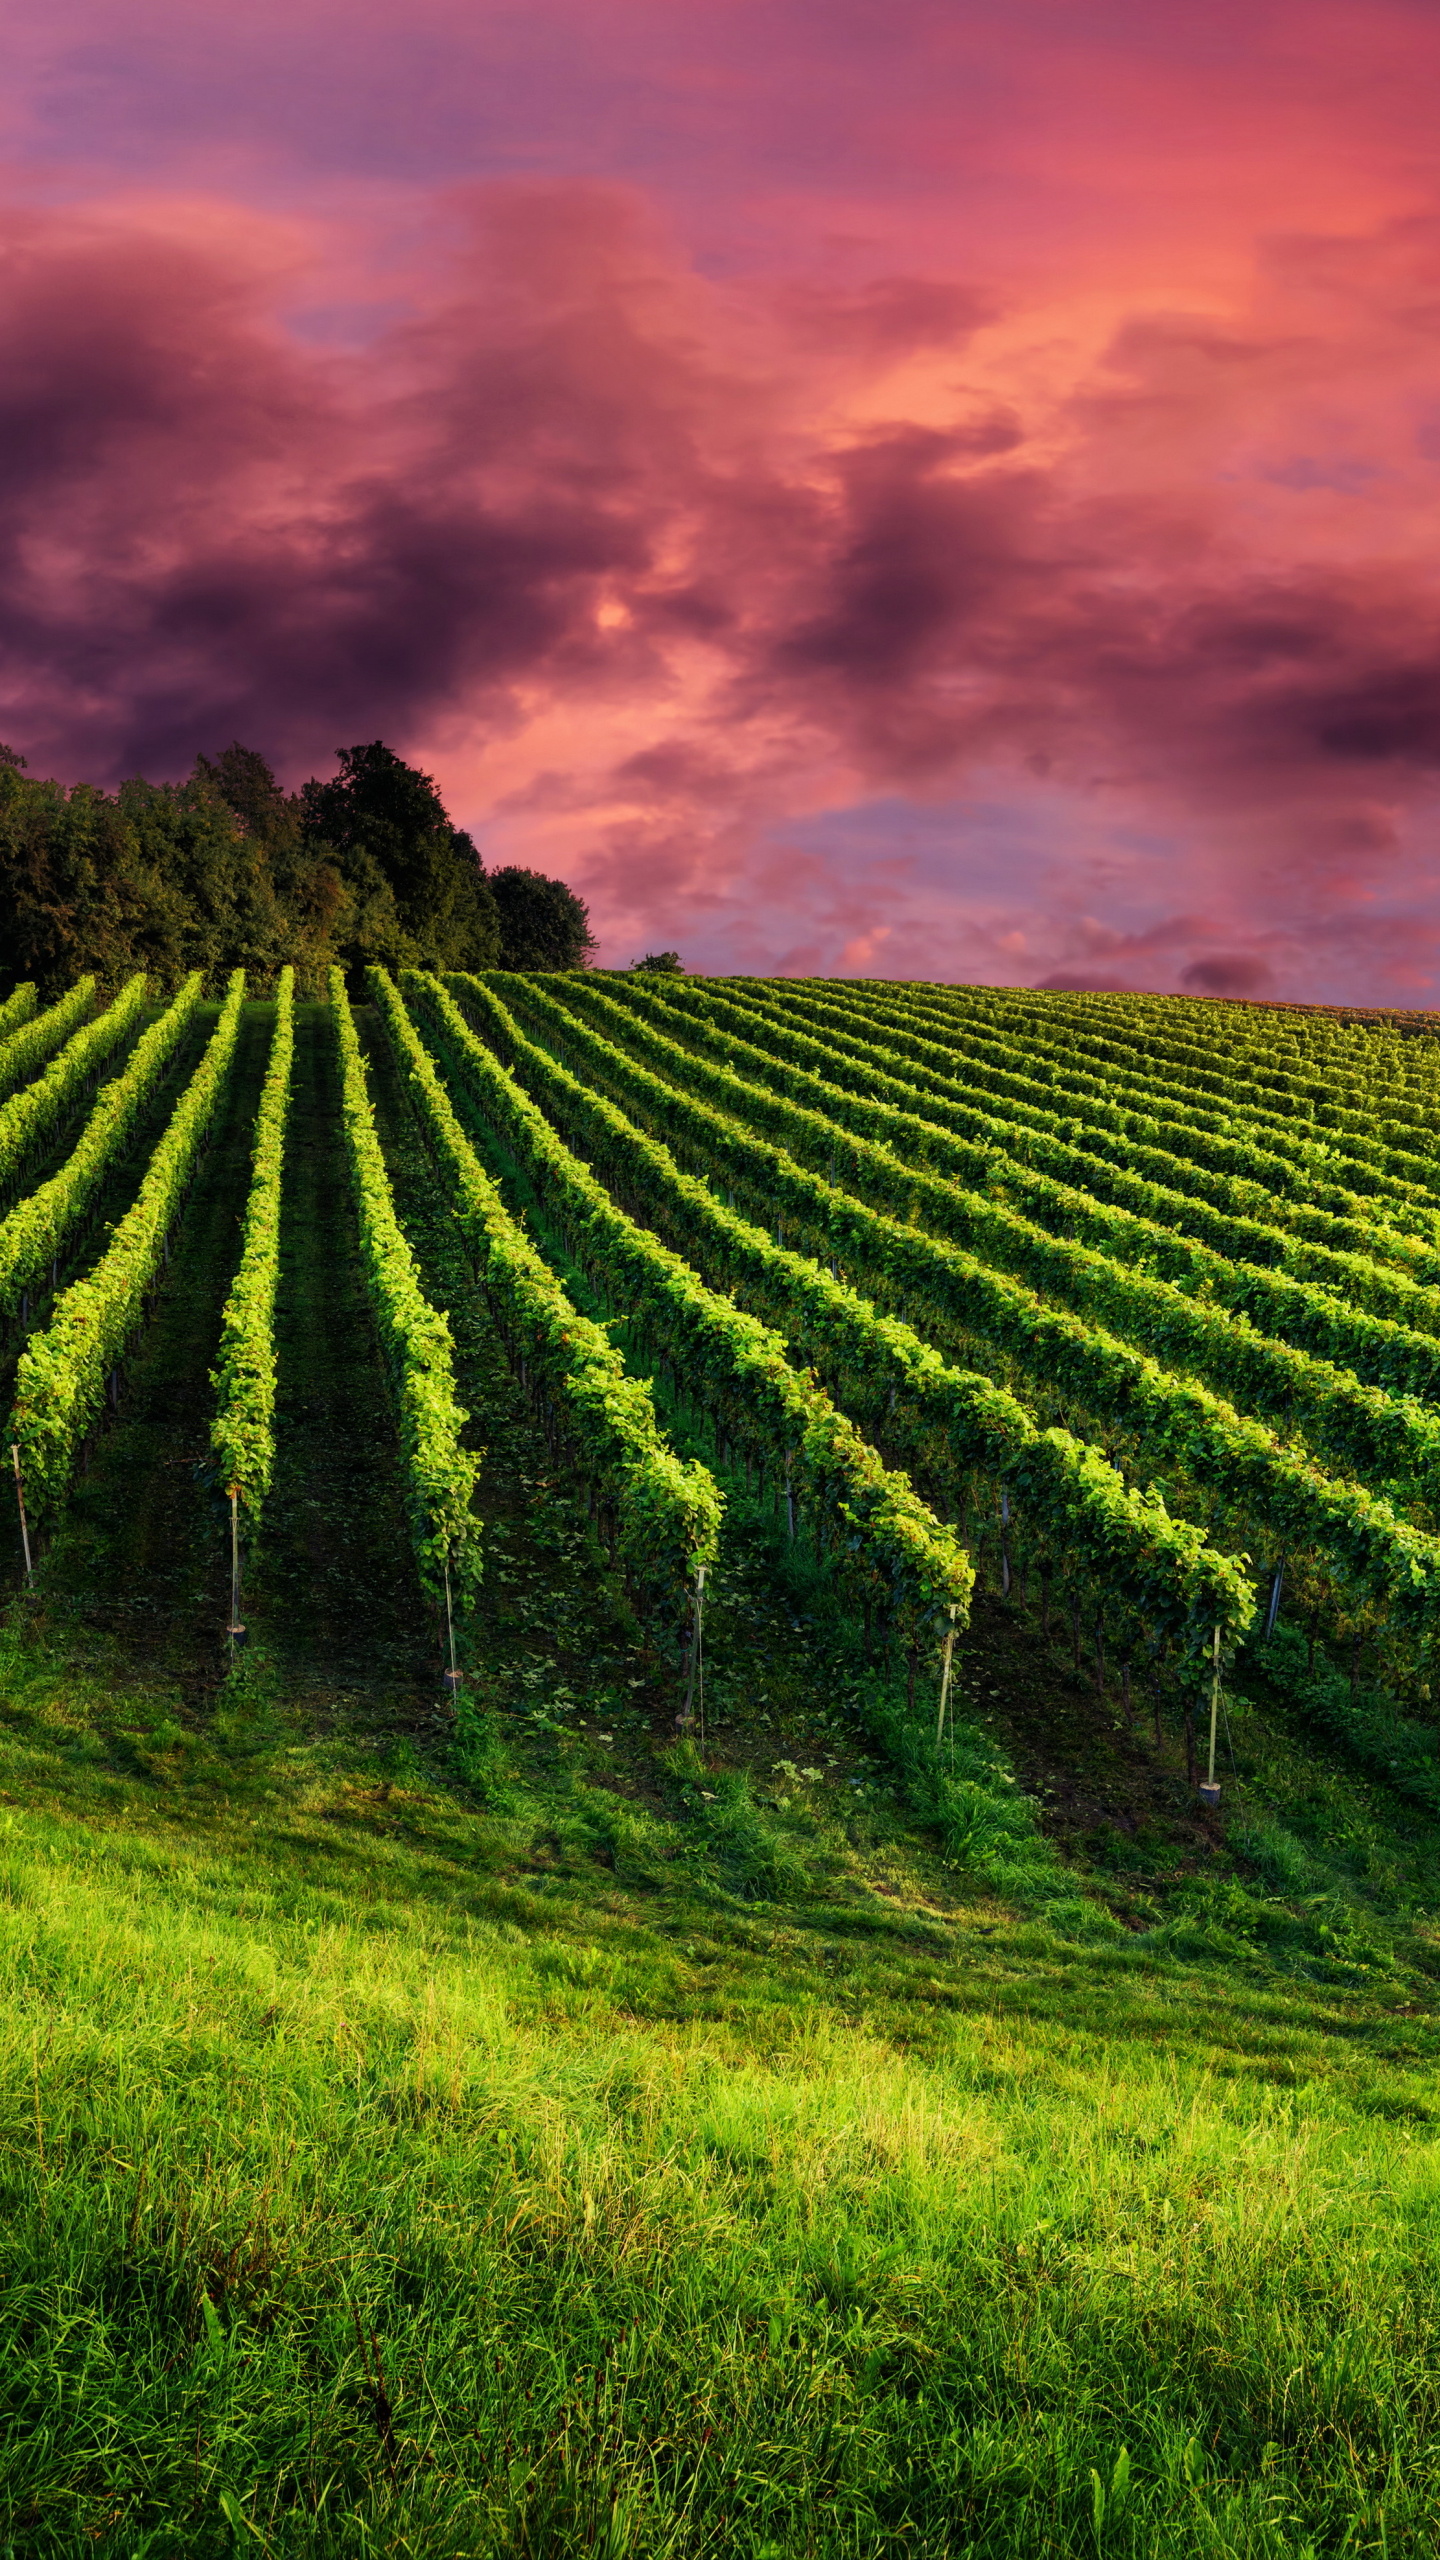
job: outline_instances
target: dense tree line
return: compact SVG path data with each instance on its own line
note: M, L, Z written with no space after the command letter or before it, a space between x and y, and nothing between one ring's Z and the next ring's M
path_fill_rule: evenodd
M302 992L319 995L333 963L356 975L372 962L393 967L557 969L583 966L593 948L585 905L563 882L514 866L486 874L472 839L451 824L434 782L377 741L340 752L338 775L286 794L259 753L235 744L213 759L203 756L180 785L127 780L114 792L29 778L20 757L0 747L0 991L24 977L54 988L89 970L112 984L143 967L162 988L176 987L197 967L217 984L235 966L268 985L289 962Z

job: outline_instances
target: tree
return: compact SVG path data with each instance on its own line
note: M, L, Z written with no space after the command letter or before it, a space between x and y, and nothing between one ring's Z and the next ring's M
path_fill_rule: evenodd
M520 866L507 866L489 875L499 920L501 948L500 967L509 970L569 970L584 967L595 947L586 904L563 882Z
M0 747L0 992L23 976L57 989L88 969L109 985L143 967L164 990L198 967L214 981L241 965L263 986L289 961L303 993L320 996L332 961L357 971L370 961L443 969L579 967L592 947L585 907L562 882L520 869L500 873L493 891L469 836L452 826L434 782L377 741L341 752L339 774L287 795L262 756L236 741L176 785L131 778L114 791L31 778L15 750ZM502 947L500 900L508 920Z
M338 752L341 773L329 782L309 781L299 796L300 832L312 854L332 859L348 891L348 914L336 924L337 953L352 968L372 960L444 970L488 968L500 960L500 936L494 899L471 837L452 826L434 781L377 741Z
M33 977L45 992L62 987L89 969L112 984L143 964L163 976L174 949L177 918L166 911L163 890L114 799L84 784L67 793L59 783L26 778L18 757L9 754L0 765L0 947L5 985Z
M644 958L632 963L631 974L648 974L660 976L683 976L687 974L685 967L678 953L671 949L658 953L647 954Z
M287 797L263 757L236 741L213 760L201 754L197 759L194 778L207 782L243 822L247 834L271 846L299 835L299 797Z
M286 795L263 757L236 741L215 759L198 757L194 779L206 781L239 820L246 836L263 850L274 892L288 919L287 958L296 969L300 992L313 996L323 995L328 968L351 918L353 899L328 846L309 843L302 825L302 794Z

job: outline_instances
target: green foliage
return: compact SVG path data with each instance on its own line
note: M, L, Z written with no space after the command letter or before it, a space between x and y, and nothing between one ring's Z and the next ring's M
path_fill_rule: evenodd
M0 947L5 969L59 989L87 970L113 989L140 968L167 989L198 967L212 982L237 965L265 986L290 964L302 991L322 993L332 962L357 972L370 960L450 967L489 966L503 957L496 902L471 839L451 825L433 781L377 742L341 751L339 775L287 795L259 754L236 743L214 758L201 757L183 784L125 781L116 792L30 779L14 763L0 760ZM527 873L505 874L515 949L547 958L546 965L577 965L589 944L583 907L562 883ZM0 1022L0 1040L24 1019L27 1000L18 988Z
M343 975L332 968L330 995L342 1072L342 1124L367 1278L396 1406L412 1535L422 1586L434 1602L442 1601L448 1567L455 1601L467 1606L482 1570L480 1531L472 1510L479 1459L461 1443L467 1417L455 1396L452 1338L447 1316L430 1305L421 1287L413 1252L397 1218Z
M257 1526L274 1467L275 1340L274 1317L279 1261L282 1173L294 1051L293 970L283 969L277 990L275 1031L256 1124L253 1176L247 1204L241 1260L222 1315L219 1360L210 1380L218 1396L210 1437L222 1483L237 1495L253 1530Z
M64 1044L92 1011L96 989L95 977L86 975L47 1010L25 1021L0 1043L0 1095L10 1095ZM4 769L0 767L0 785L4 780Z
M244 995L244 973L236 971L207 1049L157 1146L137 1196L95 1267L60 1295L46 1330L31 1337L20 1356L7 1441L18 1443L32 1516L41 1523L53 1522L62 1507L79 1444L102 1408L108 1377L136 1324L207 1128L223 1090L233 1056Z
M142 1035L124 1069L103 1088L71 1154L55 1174L27 1196L0 1223L0 1306L12 1307L22 1291L33 1286L81 1221L191 1024L202 995L203 980L196 971L158 1021Z
M335 862L349 890L349 914L337 927L335 956L353 970L373 961L444 968L495 966L502 955L496 900L470 837L452 827L434 782L377 741L339 752L340 774L332 781L307 783L299 798L303 839Z
M0 1045L35 1014L37 991L34 982L23 981L0 1003Z
M982 1256L985 1262L1190 1374L1259 1417L1302 1432L1317 1454L1440 1510L1440 1423L1418 1397L1440 1393L1440 1341L1352 1307L1310 1283L1231 1264L1159 1226L1012 1162L1007 1152L955 1139L912 1112L850 1089L808 1062L833 1063L824 1045L781 1030L763 1050L725 1026L726 1000L704 987L661 991L622 977L611 982L623 1000L717 1060L734 1108L777 1136L801 1159L840 1162L855 1191ZM1259 1332L1248 1308L1273 1313L1277 1293L1291 1310L1304 1306L1309 1350ZM1185 1285L1164 1274L1185 1266Z
M835 1574L860 1605L877 1608L913 1644L965 1619L975 1576L964 1547L918 1497L906 1476L890 1469L813 1379L795 1371L780 1335L702 1284L688 1264L617 1207L601 1184L558 1138L518 1084L475 1037L442 987L419 980L416 987L456 1071L563 1222L578 1257L671 1364L677 1386L712 1412L717 1429L778 1471L806 1511L817 1538L827 1538Z
M627 1570L641 1589L657 1589L671 1607L682 1605L698 1569L715 1559L722 1504L708 1470L681 1462L662 1439L647 1386L629 1376L604 1330L581 1317L534 1247L515 1224L476 1158L388 975L376 969L370 985L418 1114L453 1194L456 1214L497 1320L517 1362L543 1382L566 1441L610 1516Z
M671 949L657 953L650 953L632 964L632 974L684 977L687 973L678 953Z
M289 880L265 843L247 833L207 772L202 769L178 787L127 780L113 796L86 784L70 790L0 769L0 944L12 965L51 986L65 985L83 968L114 987L143 967L160 986L173 989L196 968L213 978L238 965L269 981L305 928L297 921L303 884Z
M660 1135L719 1168L741 1197L762 1202L811 1253L863 1274L874 1293L931 1329L937 1321L1013 1363L1032 1389L1070 1398L1171 1484L1199 1494L1210 1530L1230 1548L1313 1558L1322 1578L1316 1602L1347 1623L1382 1616L1389 1661L1397 1676L1424 1683L1440 1618L1440 1540L1400 1517L1383 1495L1323 1473L1310 1457L1196 1382L944 1238L874 1208L761 1133L765 1125L780 1127L811 1158L839 1171L848 1152L860 1183L874 1161L883 1183L905 1198L905 1169L899 1160L683 1049L587 980L581 1016L570 988L563 1006L553 990L530 983L522 992L525 1010L592 1081L620 1092ZM754 1100L762 1128L731 1114Z
M1399 1038L1384 1021L1366 1020L1361 1038L1292 1012L1279 1016L1270 1008L1178 1006L1153 998L1100 1008L1069 994L1057 1004L1057 1021L1078 1032L1087 1050L1098 1041L1133 1073L1155 1068L1197 1100L1206 1093L1224 1095L1245 1111L1307 1122L1313 1133L1334 1130L1369 1147L1389 1141L1415 1144L1428 1162L1432 1132L1425 1096L1433 1084L1433 1053L1426 1059L1428 1043ZM1434 1017L1418 1017L1431 1030Z
M944 1019L922 1004L905 1002L905 990L846 989L842 998L830 984L790 983L779 999L768 981L728 981L730 991L840 1035L847 1053L872 1055L918 1090L978 1095L1013 1133L1008 1142L1024 1153L1028 1127L1063 1136L1101 1162L1102 1181L1119 1168L1141 1173L1167 1189L1175 1204L1171 1212L1214 1243L1222 1234L1207 1205L1241 1214L1256 1259L1275 1260L1300 1252L1309 1239L1340 1254L1396 1266L1415 1281L1440 1279L1440 1221L1412 1189L1390 1198L1367 1172L1363 1192L1345 1188L1302 1135L1233 1125L1228 1114L1202 1108L1188 1114L1115 1068L1090 1070L1058 1040L1045 1041L1040 1016L1030 1037L1004 1039L988 1013Z
M35 1081L24 1086L0 1107L0 1187L12 1187L34 1154L45 1145L72 1110L87 1083L136 1022L147 1002L147 983L143 974L136 976L102 1015L82 1025Z
M500 931L500 966L506 970L572 970L584 967L594 946L585 903L563 883L519 866L505 866L490 877Z
M1255 1184L1243 1206L1227 1197L1228 1185L1174 1155L1147 1146L1131 1115L1121 1114L1122 1131L1076 1126L1072 1096L1066 1087L1063 1112L1021 1097L1027 1080L1008 1075L1000 1093L957 1073L956 1052L922 1036L858 1037L874 1027L840 1005L748 987L724 991L724 1016L765 1047L780 1030L787 1058L798 1015L817 1035L805 1054L833 1081L887 1100L987 1149L1001 1186L1016 1174L1014 1197L1023 1201L1030 1166L1125 1210L1170 1238L1162 1268L1180 1285L1261 1316L1282 1338L1304 1344L1335 1298L1410 1330L1434 1335L1440 1328L1432 1283L1440 1274L1440 1250L1420 1237L1394 1240L1412 1268L1395 1270L1384 1231L1377 1242L1375 1214L1342 1219L1304 1205L1302 1232ZM1286 1286L1287 1280L1316 1282L1320 1295ZM1153 1254L1154 1248L1142 1234L1138 1251ZM1328 1331L1322 1346L1327 1357L1335 1346ZM1388 1356L1393 1337L1380 1337Z
M143 1363L29 1607L0 1632L0 2342L9 2423L0 2437L0 2545L30 2560L222 2560L252 2547L280 2560L534 2560L577 2551L623 2560L1145 2560L1427 2559L1440 2542L1435 2171L1436 1729L1372 1685L1308 1660L1303 1628L1246 1648L1221 1820L1195 1815L1173 1739L1115 1730L1114 1701L1064 1676L1018 1612L982 1606L959 1649L965 1699L952 1747L906 1708L904 1666L861 1672L848 1597L737 1481L712 1578L710 1725L703 1743L656 1749L671 1704L628 1625L612 1627L561 1431L546 1449L560 1355L521 1347L541 1408L527 1423L483 1307L456 1286L475 1154L392 989L375 996L439 1166L432 1180L382 1061L377 1122L429 1301L453 1306L461 1376L491 1439L486 1513L513 1526L509 1597L491 1570L454 1742L415 1682L345 1678L379 1658L391 1602L317 1503L338 1440L403 1555L383 1379L353 1307L359 1251L334 1180L347 1141L328 1110L334 1017L304 1014L284 1181L297 1263L342 1262L346 1278L285 1338L298 1382L267 1517L292 1579L256 1591L256 1650L219 1692L170 1534L194 1502L194 1429L248 1187L257 1041L181 1233L182 1266L150 1336L152 1432L138 1420ZM499 989L595 1091L534 1058L534 1088L602 1183L689 1253L712 1290L745 1293L857 1416L896 1384L938 1467L946 1434L996 1424L996 1468L1021 1514L1003 1393L924 1352L941 1263L904 1260L904 1221L871 1216L908 1317L881 1317L764 1228L850 1254L842 1191L703 1099L635 1068L547 993ZM674 1150L743 1193L742 1217L597 1093L626 1075L636 1122L675 1092ZM543 1236L586 1240L584 1196L532 1130ZM521 1156L527 1115L469 1072L436 1032L454 1094ZM675 1440L709 1447L706 1379L680 1346ZM140 1584L144 1686L115 1634L123 1572ZM171 1489L145 1548L94 1524ZM616 1260L642 1319L666 1266ZM331 1638L348 1608L360 1632L338 1673ZM96 1623L65 1612L67 1558ZM289 1263L281 1318L295 1324L303 1289ZM186 1360L155 1347L185 1317Z
M1002 1491L1015 1516L1013 1536L1035 1566L1093 1615L1102 1610L1122 1653L1162 1638L1199 1658L1218 1623L1228 1647L1241 1637L1255 1610L1248 1574L1240 1564L1214 1552L1194 1525L1170 1519L1162 1502L1129 1488L1100 1452L1061 1430L1042 1431L1016 1398L991 1379L952 1367L907 1324L882 1315L818 1263L776 1245L765 1232L717 1200L707 1182L682 1173L667 1150L528 1039L492 987L476 986L469 998L497 1050L593 1170L621 1197L645 1202L647 1219L714 1284L737 1294L813 1364L843 1410L869 1427L951 1511L970 1508L978 1472L988 1507L997 1514Z
M1363 1198L1372 1191L1408 1206L1427 1197L1432 1169L1426 1131L1407 1121L1398 1134L1408 1143L1397 1147L1379 1133L1386 1115L1383 1095L1359 1111L1337 1101L1327 1081L1320 1081L1302 1098L1292 1083L1250 1082L1230 1063L1239 1009L1228 1006L1214 1018L1225 1034L1219 1048L1173 1041L1165 1017L1137 1000L1102 1011L1061 994L926 987L898 992L904 1017L928 1020L940 1038L978 1016L1004 1033L1028 1057L1056 1061L1067 1081L1070 1073L1118 1076L1127 1090L1197 1126L1253 1139L1297 1168L1308 1196L1324 1199L1330 1186L1344 1182ZM888 1010L897 990L857 990L863 1002L881 996ZM1273 1016L1266 1025L1272 1043L1276 1035Z

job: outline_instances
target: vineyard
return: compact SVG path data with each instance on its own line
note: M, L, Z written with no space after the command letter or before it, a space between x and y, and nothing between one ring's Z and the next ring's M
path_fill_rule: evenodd
M639 979L390 976L372 968L358 1016L337 970L328 1007L304 1007L309 1109L323 1072L337 1232L320 1250L361 1264L416 1587L451 1704L463 1685L487 1542L476 1429L458 1399L449 1299L457 1288L499 1341L559 1464L583 1490L600 1572L685 1732L703 1715L706 1579L724 1571L728 1518L760 1506L807 1555L864 1663L901 1669L907 1717L945 1743L954 1645L978 1587L1159 1739L1173 1726L1211 1788L1227 1683L1248 1654L1299 1713L1356 1738L1370 1721L1427 1722L1440 1634L1440 1171L1428 1153L1439 1071L1434 1043L1411 1027L1152 1000L898 986ZM240 1609L251 1562L264 1637L264 1507L275 1465L276 1338L297 1014L288 972L273 1000L248 1003L238 974L217 1012L192 979L167 1010L148 1009L143 978L102 1009L90 980L44 1010L21 988L0 1023L0 1244L19 1564L35 1592L164 1282L214 1334L208 1468L197 1468L196 1505L230 1504L230 1600L212 1634L233 1649L253 1634ZM186 1205L218 1120L252 1122L234 1268L211 1310L194 1298ZM398 1207L370 1088L392 1092L390 1156L422 1153L450 1208L443 1291L432 1297Z
M312 1000L194 977L161 1002L143 977L0 1005L0 1369L9 1532L0 1550L11 1779L52 1842L71 1820L159 1827L138 1862L224 1856L165 1885L167 1912L199 1892L249 1935L227 1998L278 2039L332 1925L341 1932L313 2095L275 2108L346 2108L359 2199L377 2143L432 2238L331 2244L285 2187L336 2323L330 2463L372 2520L347 2541L295 2446L265 2432L300 2370L258 2379L293 2315L253 2219L227 2225L208 2164L260 2059L174 2064L207 2130L164 2132L211 2221L192 2267L189 2202L151 2230L147 2306L172 2284L196 2372L155 2334L155 2447L110 2515L88 2455L6 2546L60 2552L83 2474L87 2548L785 2554L946 2551L957 2497L983 2550L1425 2550L1440 2513L1429 2426L1394 2295L1349 2310L1394 2371L1357 2417L1337 2372L1302 2421L1277 2405L1293 2343L1192 2359L1143 2425L1099 2338L1159 2314L1091 2312L1073 2264L1010 2232L1007 2300L1055 2285L1051 2428L1085 2336L1071 2452L1011 2535L1005 2465L939 2436L919 2376L951 2354L897 2274L908 2203L960 2173L937 2128L963 2019L997 2091L1030 2070L992 2040L1015 2001L1079 2159L1096 2079L1114 2067L1131 2128L1158 2107L1149 2041L1178 2035L1172 2069L1244 2074L1254 2017L1270 2020L1254 2098L1215 2098L1209 2140L1251 2205L1276 2173L1274 2090L1355 2072L1357 2121L1423 2122L1440 1760L1440 1048L1427 1018L1027 990L589 972L465 975L371 968ZM634 2034L709 2035L765 2072L802 2012L819 2038L874 2036L864 2074L909 2070L903 2176L884 2107L846 2080L835 2158L868 2158L889 2199L860 2248L799 2200L832 2140L792 2094L796 2185L765 2293L735 2276L735 2338L764 2338L788 2396L741 2421L711 2310L684 2310L718 2440L625 2415L615 2345L628 2233L675 2273L678 2137ZM417 2417L403 2448L382 2302L404 2256L453 2246L426 2162L463 2125L496 2179L532 2177L493 2263L546 2337L519 2416L496 2329L482 2386L525 2458L426 2524ZM717 2180L782 2180L783 2137L708 2078L690 2189L720 2230ZM1329 2190L1306 2190L1307 2236L1286 2261L1322 2332L1333 2317ZM398 1930L405 1896L424 1917L414 1973L381 1994L366 1931ZM48 2132L40 2025L18 2108L47 2179L68 2136ZM537 1970L478 2019L468 1966L514 1943ZM1135 1970L1218 1966L1204 2023ZM1294 2539L1271 2539L1263 2478L1293 2445ZM991 2380L946 2386L1018 2427L1000 2324ZM541 2052L591 2013L601 2041L573 2084ZM231 1958L203 1915L186 1922L185 1990ZM28 2005L35 1876L14 1887L18 2016ZM612 2122L649 2126L641 2187L606 2153ZM270 2340L242 2391L225 2338L248 2318ZM969 2320L999 2321L987 2288L996 2223L966 2278ZM1235 2316L1254 2224L1217 2247ZM126 2186L115 2205L117 2267L151 2208ZM889 2377L883 2442L842 2413ZM101 2045L65 2064L73 2130ZM561 2259L595 2296L537 2305ZM130 2178L149 2139L128 2116L110 2147ZM643 1994L624 1972L639 1931L655 1955ZM522 2013L541 2041L503 2082ZM756 2470L727 2486L725 2427ZM1371 2470L1410 2476L1372 2513ZM1370 2446L1347 2488L1331 2450Z

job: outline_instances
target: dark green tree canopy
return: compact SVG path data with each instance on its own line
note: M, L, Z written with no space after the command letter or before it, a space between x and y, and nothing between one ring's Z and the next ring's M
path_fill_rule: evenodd
M214 757L201 756L186 782L158 785L136 778L111 791L31 779L15 751L0 747L0 990L25 976L54 987L89 969L110 983L142 967L167 987L198 966L214 977L242 965L264 984L291 961L306 992L320 993L332 961L358 971L368 962L464 969L581 966L591 946L585 909L563 883L529 872L500 872L505 897L515 939L503 938L500 897L468 835L452 826L434 781L376 741L339 752L339 774L287 795L259 753L236 742Z
M666 976L682 976L687 974L679 954L672 949L656 953L651 953L632 963L631 974L646 974Z
M544 971L577 969L586 965L594 946L586 905L565 883L519 866L506 866L489 876L499 920L502 955L500 965L507 969Z
M500 962L500 938L495 903L471 838L451 825L434 782L377 741L339 752L340 774L329 782L309 781L300 794L300 822L306 843L333 856L359 904L353 938L343 955L353 966L383 955L373 947L376 935L392 940L395 961L443 969L484 968ZM394 917L393 930L381 922L387 895Z
M203 755L196 759L195 778L209 780L217 793L244 823L247 832L260 841L272 843L296 833L298 804L287 798L264 759L258 753L235 742L213 761Z

